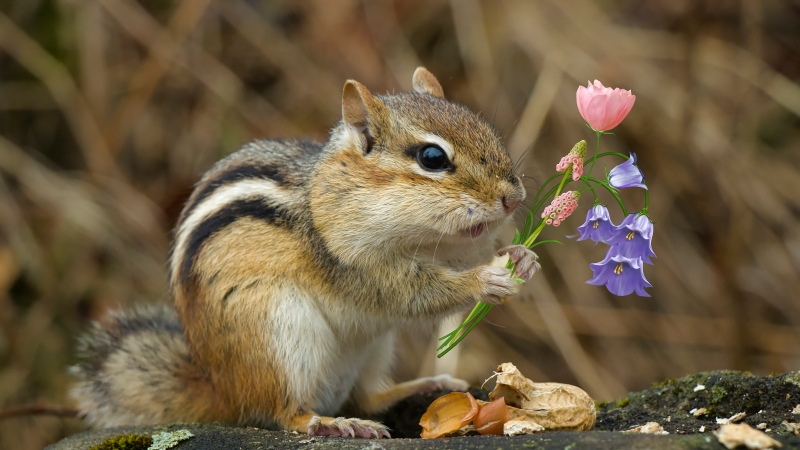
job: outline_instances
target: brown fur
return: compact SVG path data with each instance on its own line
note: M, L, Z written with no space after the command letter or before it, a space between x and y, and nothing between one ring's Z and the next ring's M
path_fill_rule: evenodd
M441 387L464 388L465 383L446 377L426 378L396 385L388 377L394 328L403 323L433 324L438 319L479 301L498 301L516 288L505 270L487 266L495 254L497 231L509 222L503 204L524 198L524 190L494 129L466 108L443 100L440 84L422 67L414 75L415 92L377 97L356 81L347 81L343 91L343 119L324 146L306 141L259 141L219 162L203 176L181 215L170 260L172 294L182 327L156 336L132 334L123 338L157 347L158 358L169 360L172 351L178 367L160 378L151 374L159 368L132 369L130 364L112 365L110 360L133 361L146 367L149 355L131 351L106 354L88 345L90 364L75 369L82 381L73 392L90 421L99 424L176 420L196 420L279 427L312 433L336 433L377 437L385 434L385 427L368 421L327 417L349 396L365 411L376 412L411 394ZM169 413L146 415L167 405L152 395L118 397L93 385L128 379L139 375L160 385L154 388L175 405ZM451 167L434 173L418 166L415 153L432 142L452 152ZM465 232L481 223L491 230L473 239ZM102 327L89 343L114 333ZM105 407L114 418L95 414ZM138 320L134 313L120 320ZM176 389L183 379L192 383Z

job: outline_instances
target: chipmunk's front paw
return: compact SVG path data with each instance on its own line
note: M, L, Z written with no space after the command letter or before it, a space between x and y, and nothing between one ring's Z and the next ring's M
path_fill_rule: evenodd
M486 303L497 305L502 304L506 298L516 293L518 289L516 282L510 277L511 271L503 267L481 266L476 269L478 272L478 277L481 284L481 290L479 294L480 300Z
M383 437L387 438L391 437L386 426L377 422L353 418L337 417L339 418L313 416L308 423L308 429L307 434L310 436L336 436L345 437L374 438L378 439Z
M440 390L461 391L466 391L469 387L469 383L460 379L454 378L448 374L442 374L437 376L421 378L416 380L419 384L416 390L415 394L423 394Z
M540 268L538 261L538 255L528 248L522 245L512 245L500 249L497 253L498 257L504 254L508 254L510 258L515 265L515 276L526 281L530 279Z

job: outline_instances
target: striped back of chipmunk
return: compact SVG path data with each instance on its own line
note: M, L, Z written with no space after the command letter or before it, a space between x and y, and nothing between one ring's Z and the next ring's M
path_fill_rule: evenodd
M320 143L305 141L262 140L251 143L220 161L204 175L185 205L177 225L169 261L170 281L173 293L179 296L193 292L197 281L195 276L198 260L202 255L204 247L219 234L229 232L243 219L251 219L277 226L291 228L302 222L298 216L305 210L300 204L306 201L307 174L311 172L307 166L313 166L323 147Z

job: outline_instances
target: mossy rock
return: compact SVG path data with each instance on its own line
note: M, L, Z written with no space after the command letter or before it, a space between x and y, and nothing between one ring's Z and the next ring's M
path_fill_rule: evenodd
M385 414L374 418L382 421L392 428L395 439L371 440L332 438L313 438L298 434L210 424L177 424L143 427L125 427L92 431L67 438L48 448L52 450L87 449L113 437L128 434L152 435L157 432L187 429L196 436L176 445L176 450L239 449L435 449L556 449L561 450L639 448L664 449L723 449L711 432L719 427L714 420L743 412L748 415L742 421L754 426L764 422L771 430L770 435L783 443L783 448L800 449L800 437L789 434L780 424L785 420L797 422L800 416L791 414L792 409L800 403L800 374L793 373L764 377L733 371L716 371L700 373L659 383L644 391L631 393L615 401L598 403L598 416L595 430L587 432L550 432L527 436L472 436L456 438L427 440L419 439L419 419L432 401L440 396L442 392L412 397L398 404ZM651 421L659 422L670 434L666 436L618 433ZM690 410L705 407L713 412L699 417L691 415ZM487 398L487 391L471 390L476 398ZM694 391L698 385L703 385L706 389ZM701 426L705 427L705 433L698 432Z
M791 422L800 421L800 416L790 413L800 402L800 374L794 372L772 376L756 376L748 372L728 371L712 371L699 373L661 383L654 383L653 387L643 391L628 394L622 401L609 402L598 408L597 430L620 431L654 420L671 433L698 434L701 426L705 426L705 432L718 428L715 418L727 418L743 411L747 416L741 421L754 427L765 422L768 428L778 433L787 433L781 423L785 420ZM706 407L706 414L695 417L689 411Z

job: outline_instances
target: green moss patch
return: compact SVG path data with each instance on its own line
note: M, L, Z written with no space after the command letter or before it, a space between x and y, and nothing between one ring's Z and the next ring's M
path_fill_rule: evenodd
M90 450L146 450L152 445L152 438L146 435L132 434L123 434L104 440L101 444L90 447Z

